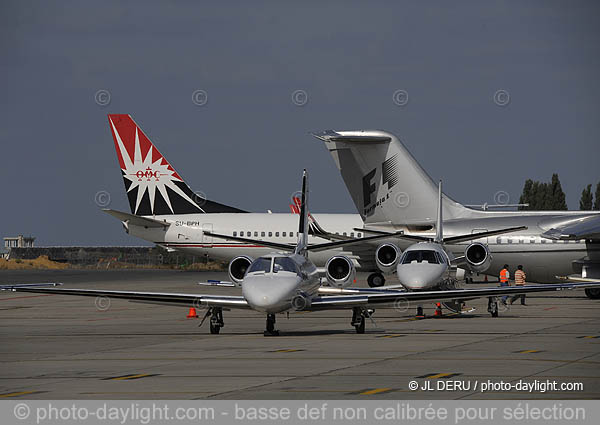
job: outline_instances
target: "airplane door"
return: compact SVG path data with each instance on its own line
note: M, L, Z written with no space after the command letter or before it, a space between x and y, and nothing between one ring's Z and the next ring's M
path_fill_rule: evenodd
M489 230L487 229L473 229L472 232L472 234L477 233L486 232ZM484 237L476 240L480 242L481 242L487 245L488 243L488 237Z
M203 223L202 226L202 243L205 244L209 245L209 247L212 247L213 240L212 236L205 235L204 231L212 232L213 230L213 224L211 223Z

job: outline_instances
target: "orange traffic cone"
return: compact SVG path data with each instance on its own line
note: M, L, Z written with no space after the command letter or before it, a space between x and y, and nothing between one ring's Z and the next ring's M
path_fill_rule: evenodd
M198 318L198 316L195 308L193 307L191 307L187 316L188 319L194 318Z
M488 275L486 275L488 274L484 275L484 281L487 282L488 282Z
M441 317L442 315L441 303L439 302L437 303L436 304L436 309L434 313L434 317Z

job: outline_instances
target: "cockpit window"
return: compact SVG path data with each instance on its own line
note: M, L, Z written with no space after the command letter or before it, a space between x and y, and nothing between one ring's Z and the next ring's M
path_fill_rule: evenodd
M261 257L254 261L249 268L247 272L248 273L262 272L266 273L270 273L271 269L271 264L272 258L265 257Z
M404 256L402 264L409 264L415 261L419 263L425 261L431 264L439 264L438 258L435 251L431 250L415 250L413 251L407 251Z
M277 257L274 259L273 272L276 273L282 271L290 272L295 273L297 272L297 268L295 263L289 258L285 257Z

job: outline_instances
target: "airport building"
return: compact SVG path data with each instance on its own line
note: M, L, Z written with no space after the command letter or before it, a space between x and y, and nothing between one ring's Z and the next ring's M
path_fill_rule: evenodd
M8 249L13 248L29 248L34 246L35 237L24 237L23 235L19 235L15 237L4 237L4 248Z

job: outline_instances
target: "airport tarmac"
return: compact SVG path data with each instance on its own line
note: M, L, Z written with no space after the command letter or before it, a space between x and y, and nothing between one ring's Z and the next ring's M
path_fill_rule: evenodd
M378 308L364 335L358 335L350 325L351 311L299 313L278 316L279 337L263 337L265 317L252 311L224 311L225 325L220 335L209 335L207 322L199 329L200 319L187 319L188 308L134 303L113 299L108 310L97 309L94 298L24 293L0 292L0 398L31 399L415 399L600 399L600 301L589 300L582 291L528 295L526 307L516 304L493 319L486 310L487 300L475 300L468 305L477 309L466 317L448 316L415 320L412 312ZM200 287L194 283L211 278L226 278L224 273L141 270L96 271L68 270L64 271L0 271L0 284L56 281L71 287L128 290L239 294L239 288ZM583 385L583 390L526 392L513 389L481 392L482 383L532 383L536 381ZM445 389L454 382L463 382L462 390L409 390L409 382ZM426 314L433 315L433 304L424 304ZM361 274L359 286L366 285Z

